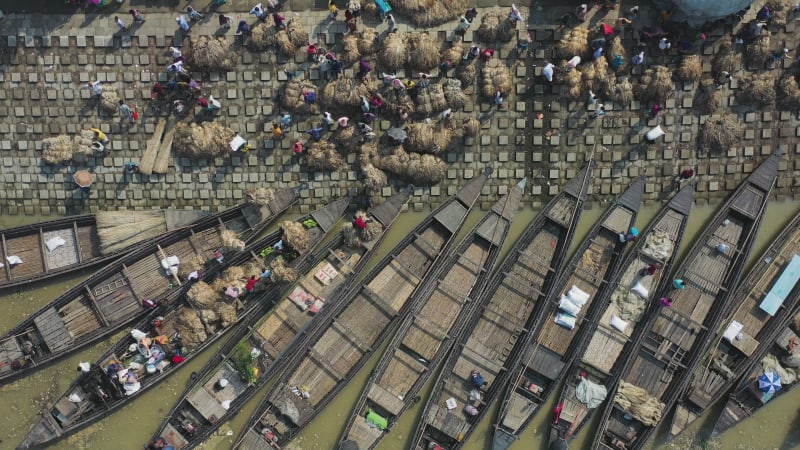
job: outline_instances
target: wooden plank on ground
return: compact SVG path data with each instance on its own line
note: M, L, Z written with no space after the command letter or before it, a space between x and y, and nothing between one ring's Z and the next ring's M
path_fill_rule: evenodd
M163 136L167 122L166 120L160 120L157 124L151 138L147 143L147 147L139 164L139 169L142 174L148 175L152 174L158 152L161 145L162 136Z
M152 171L155 173L166 173L168 168L168 164L171 153L173 139L176 131L176 128L173 123L165 133L158 151Z

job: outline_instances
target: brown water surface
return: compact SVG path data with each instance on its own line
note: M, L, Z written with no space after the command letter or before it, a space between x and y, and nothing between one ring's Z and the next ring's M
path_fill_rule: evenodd
M205 351L170 378L114 414L53 446L57 449L108 448L121 449L142 448L185 387L192 372L200 369L205 361L222 345L221 341ZM109 339L23 379L0 387L0 402L5 412L0 419L0 450L16 448L37 419L37 413L61 394L75 378L78 361L93 361L113 340ZM786 449L800 447L800 422L796 408L800 400L800 388L773 402L752 419L725 434L711 447L726 449ZM354 380L298 438L290 448L306 450L319 449L334 449L348 415L379 356L379 351ZM23 319L90 274L87 272L21 288L0 296L0 333L4 333ZM758 255L800 207L800 203L771 203L768 208L766 220L758 237L754 254ZM379 446L380 450L404 449L425 403L421 402L403 417ZM525 432L513 449L546 449L549 412L555 402L554 398ZM260 399L256 395L230 425L233 436L220 435L207 445L209 449L224 450L230 447ZM421 213L404 213L390 230L387 239L379 250L379 255L384 254L426 215ZM496 406L478 426L474 435L464 446L465 450L487 449L491 447L491 425L496 415ZM714 212L715 207L700 207L693 211L682 253L692 244L691 236L698 234ZM535 211L525 210L518 214L506 245L507 250L535 215ZM583 238L602 212L601 207L584 212L576 237ZM0 217L0 229L44 219L38 216ZM572 449L587 449L596 428L596 422L575 439ZM641 230L658 211L658 207L645 207L640 213L638 224ZM665 445L661 432L655 448L689 448L684 440ZM478 220L484 213L476 212L469 217L466 229ZM422 395L426 397L431 386L430 382ZM572 251L580 242L576 238ZM689 431L697 432L698 426Z

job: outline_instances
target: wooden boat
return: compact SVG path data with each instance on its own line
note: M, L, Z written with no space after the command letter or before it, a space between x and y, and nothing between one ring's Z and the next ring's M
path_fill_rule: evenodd
M57 276L92 267L121 256L133 248L129 246L105 253L98 232L98 217L105 213L99 213L68 217L12 228L0 231L0 290ZM164 215L164 232L173 230L189 224L208 214L202 211L188 211L168 209L155 212ZM8 261L17 259L23 262L12 264Z
M250 245L237 255L230 258L227 269L216 277L206 275L186 292L182 300L174 302L164 310L154 312L135 325L130 333L118 341L93 364L83 369L75 382L57 399L49 410L44 411L41 418L18 448L27 449L49 444L107 416L165 379L214 342L225 332L257 310L274 301L288 283L278 280L275 274L269 281L259 279L264 268L279 257L282 264L295 270L309 270L310 263L305 256L316 247L342 216L349 203L349 198L342 198L301 218L296 222L307 231L292 232L304 234L303 239L292 241L288 236L287 226ZM219 292L232 284L241 289L243 295L233 298ZM259 277L251 292L245 292L245 281L251 277ZM263 257L264 249L273 249L279 241L284 248ZM294 247L291 242L300 242L303 246Z
M719 329L711 350L693 373L684 392L678 399L670 430L671 436L677 436L731 388L753 365L761 361L774 344L777 336L794 316L795 306L800 298L800 217L798 214L772 243L733 294L732 303L736 309L725 321L723 327ZM773 395L758 395L759 403L766 403ZM753 393L747 393L755 400Z
M0 383L24 375L114 333L118 329L145 315L150 309L147 305L168 302L182 293L181 283L173 273L175 261L186 263L208 262L208 270L218 270L222 265L215 261L215 252L219 252L222 261L223 232L230 229L246 242L298 199L299 189L278 191L266 206L241 205L210 216L191 225L148 242L97 272L85 281L66 292L15 327L0 339Z
M798 344L800 340L799 332L795 322L787 326L779 327L777 337L771 341L771 345L761 348L760 354L752 359L748 369L728 398L720 415L717 419L711 434L712 438L748 419L774 399L788 393L798 385L797 368L800 351ZM768 372L779 374L781 386L775 391L760 388L759 379ZM800 304L796 304L790 315L793 318L800 314ZM785 370L775 371L776 364L780 364Z
M683 238L692 204L694 184L687 184L666 204L641 234L598 300L604 309L597 322L586 324L588 337L585 345L577 352L578 357L567 371L566 381L556 408L556 413L550 429L550 449L566 448L571 440L591 419L592 413L603 401L608 389L615 385L619 374L617 360L623 360L624 349L633 343L634 335L638 325L644 322L648 301L670 281L669 276Z
M752 247L777 174L779 158L782 152L778 150L743 181L700 235L688 254L673 274L674 280L656 297L664 300L664 306L655 303L636 345L628 356L612 401L607 402L599 431L595 437L594 448L618 449L623 447L629 450L641 448L661 422L663 414L673 406L696 364L709 346L717 328L729 309L727 304Z
M522 348L520 356L509 365L509 372L493 438L493 449L506 449L513 443L553 392L566 374L602 306L601 301L597 299L621 262L627 245L625 236L632 231L644 191L645 177L640 177L616 200L612 203L590 232L585 240L564 270L548 300L539 305L536 314L538 319Z
M527 331L527 324L533 320L534 305L551 289L574 235L575 228L583 210L583 203L591 181L593 162L569 182L560 193L549 202L528 226L478 299L478 309L446 360L433 392L435 398L450 398L450 391L459 391L453 399L465 399L469 393L461 394L461 383L468 379L470 371L476 365L480 366L484 377L495 380L496 385L501 385L503 373L500 369L512 355L514 346ZM447 428L439 420L439 403L427 403L422 420L430 426L417 428L414 441L418 443L423 435L431 442L444 442L444 434L453 432L453 442L462 430L468 432L471 425L479 422L491 403L495 392L490 389L483 397L477 416L468 421L456 411L451 415L442 407L446 422L459 430ZM428 433L438 433L432 440Z
M411 312L402 322L370 377L349 419L340 443L340 448L365 450L373 448L398 419L402 413L414 404L418 393L429 377L449 351L454 341L464 330L464 325L474 311L477 303L475 299L483 289L499 256L518 208L525 185L524 179L499 200L458 246L416 292L411 300Z
M234 446L243 449L271 449L284 446L328 404L358 371L387 337L393 333L408 310L408 301L442 255L447 253L488 178L492 168L488 169L472 180L438 208L413 230L368 273L362 281L337 302L331 314L315 326L315 330L298 344L302 349L285 363L285 370L265 396Z
M266 384L298 346L291 345L301 338L310 326L329 311L331 305L347 290L357 274L361 273L386 233L380 232L369 240L363 239L349 240L350 232L343 230L322 248L308 258L312 267L295 285L291 292L285 292L274 308L253 322L247 321L238 326L223 346L200 371L162 423L152 442L163 441L177 449L193 447L204 441L234 414ZM368 217L385 231L392 225L408 199L413 187L409 187L369 210ZM251 349L257 349L259 354L254 360L249 357ZM240 371L243 367L252 367L258 371L248 369L243 378ZM319 311L318 299L324 299L323 311ZM223 388L218 387L222 378L229 384ZM227 410L222 407L222 402L230 402ZM314 303L307 305L309 296L313 297Z

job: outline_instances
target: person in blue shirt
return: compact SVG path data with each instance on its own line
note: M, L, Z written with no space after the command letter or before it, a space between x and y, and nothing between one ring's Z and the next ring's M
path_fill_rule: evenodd
M250 33L251 30L249 24L244 20L240 20L237 27L236 34L243 34Z
M319 141L321 138L321 134L324 129L322 127L318 127L316 128L312 128L306 131L314 140Z

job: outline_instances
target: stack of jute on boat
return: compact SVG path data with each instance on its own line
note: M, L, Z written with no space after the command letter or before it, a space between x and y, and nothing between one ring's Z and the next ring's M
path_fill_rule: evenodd
M670 430L672 436L678 435L700 416L739 380L755 363L759 363L794 316L795 307L800 299L800 215L797 215L772 243L734 293L731 303L735 309L723 323L716 336L713 345L692 375L685 390L678 399ZM777 390L773 383L765 388L771 392L757 390L750 394L754 400L769 400ZM788 385L794 382L794 377L780 367L780 362L775 358L776 367L772 374L786 374L780 381Z
M366 275L360 285L354 287L340 300L336 311L316 326L314 331L301 341L302 350L286 362L285 370L262 400L234 447L246 449L272 449L275 445L284 446L326 406L346 385L387 337L392 334L408 311L408 301L425 278L449 250L491 172L490 167L472 180L438 208L412 231Z
M365 450L374 447L405 410L415 404L415 398L430 375L447 354L455 341L463 331L466 322L475 310L477 297L486 285L516 215L525 186L523 179L501 198L418 290L409 301L411 312L402 322L370 377L349 419L340 444L340 448Z
M729 396L721 413L717 419L711 434L714 437L748 419L761 409L769 405L769 402L782 395L787 394L798 385L800 368L800 322L797 318L800 313L800 303L796 303L789 315L793 318L787 326L779 327L777 335L768 345L759 346L759 353L753 357L745 373Z
M191 225L142 244L130 253L103 268L88 279L65 293L15 327L0 339L0 382L28 373L113 333L120 328L144 315L159 303L167 303L181 294L183 282L177 274L190 265L206 268L209 275L224 267L227 244L240 241L247 242L298 199L299 192L296 188L272 193L264 205L241 205L203 219Z
M642 447L662 420L664 413L673 406L696 364L709 346L717 328L730 309L729 301L756 237L777 174L780 149L747 177L730 197L696 240L688 254L673 274L674 279L658 295L659 303L642 328L642 334L628 356L612 401L607 402L600 429L595 437L594 448L637 449Z
M365 266L405 204L412 190L410 186L367 212L358 211L352 224L348 224L327 244L308 258L312 267L281 299L272 310L239 325L222 347L200 371L184 392L176 405L167 416L152 439L153 443L163 442L178 449L194 447L205 440L220 426L235 415L244 403L259 391L282 366L282 362L299 350L294 343L321 318L331 313L338 301Z
M569 367L602 305L598 298L620 264L627 245L639 235L634 225L644 191L645 177L640 177L613 202L594 226L568 265L564 268L555 288L546 301L538 305L536 313L537 321L523 346L523 350L508 366L509 374L503 390L503 397L493 439L493 448L505 449L515 440L537 412L540 407L556 389Z
M25 449L48 444L109 415L168 377L199 353L217 340L223 333L273 301L293 280L279 277L279 271L306 271L311 265L306 257L322 240L340 218L349 204L349 198L342 198L293 222L284 222L279 230L248 246L244 250L229 258L227 268L215 277L191 271L187 283L193 283L182 298L150 315L134 325L129 334L118 341L93 364L81 363L79 376L42 416L19 447ZM251 373L249 364L243 364L239 369L247 376ZM251 356L249 350L243 357Z
M571 368L567 370L565 384L555 410L550 432L550 449L567 448L570 441L590 419L596 408L600 406L617 381L620 368L616 361L625 362L623 350L636 340L638 326L645 322L645 314L657 293L670 281L669 275L681 244L691 210L694 187L693 183L685 186L663 207L650 224L639 236L634 246L611 279L598 300L605 307L597 322L585 325L589 336L586 340Z
M137 244L188 224L205 216L206 212L168 209L148 211L103 212L63 218L17 227L0 231L0 289L37 281L91 267L121 256L130 251ZM145 223L146 227L131 227L131 223ZM119 219L125 217L125 223L119 226ZM127 232L136 229L136 234Z
M527 331L527 324L533 320L532 313L537 302L542 300L552 287L574 235L576 225L581 215L586 193L590 184L593 162L571 180L558 195L551 200L528 226L477 301L477 309L461 336L453 338L457 342L444 364L440 377L436 382L434 394L439 398L445 389L455 391L446 397L457 404L450 409L440 408L447 422L461 428L478 422L488 409L496 390L476 393L471 401L469 397L473 388L461 389L468 382L471 370L478 366L486 380L500 386L504 373L500 370L520 339ZM439 403L428 404L423 419L437 416Z

